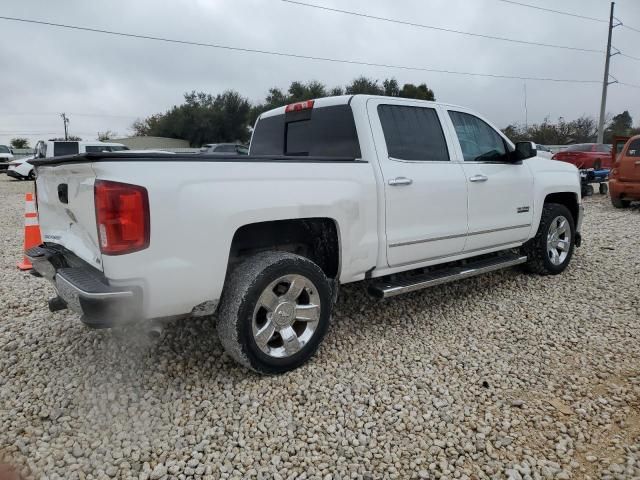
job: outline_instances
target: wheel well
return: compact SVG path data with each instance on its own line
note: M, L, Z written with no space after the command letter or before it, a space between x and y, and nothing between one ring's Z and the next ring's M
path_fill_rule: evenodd
M578 220L579 210L578 202L576 194L569 192L561 192L559 193L553 193L548 195L545 199L544 203L554 203L561 204L567 207L573 216L574 222Z
M262 251L277 250L291 252L308 258L318 265L329 278L337 278L340 266L340 250L337 227L334 220L327 218L307 218L303 219L281 220L254 223L242 226L235 233L232 241L227 271L228 272L238 263L249 255Z

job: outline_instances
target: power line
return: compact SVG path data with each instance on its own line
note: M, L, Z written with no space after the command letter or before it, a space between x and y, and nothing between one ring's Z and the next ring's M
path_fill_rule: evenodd
M463 35L464 35L527 45L562 49L592 53L603 53L603 50L585 48L529 41L489 35L463 31L423 24L377 16L353 11L334 8L293 0L281 0L283 2L332 12L345 14L370 19L409 26Z
M640 29L635 28L627 25L625 24L620 25L624 28L631 30L635 32L640 33Z
M421 67L387 64L356 60L341 59L290 53L276 51L255 49L218 44L172 39L147 35L136 34L64 24L14 17L0 16L2 20L50 26L69 29L124 37L159 41L168 43L206 47L232 51L302 59L327 62L388 68L436 73L506 79L510 79L567 83L594 84L601 83L597 80L569 79L546 77L533 77L513 75L469 72Z
M511 0L496 0L501 2L520 6L539 10L562 15L569 16L592 21L603 23L608 23L608 20L577 14L569 12L551 9L529 4Z
M525 3L512 0L496 0L501 2L515 5L534 9L548 12L562 15L569 16L592 21L603 23L608 23L608 20L600 18L593 17L577 14L569 12L551 9ZM640 33L640 29L635 28L627 25L623 23L620 25L624 28Z
M618 82L619 85L621 85L633 88L640 89L640 85L631 84L622 82Z
M640 61L640 57L636 57L620 52L619 54L622 56L633 60Z

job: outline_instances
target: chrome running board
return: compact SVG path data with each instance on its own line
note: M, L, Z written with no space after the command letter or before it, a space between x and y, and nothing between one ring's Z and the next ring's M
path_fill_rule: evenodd
M464 279L525 263L528 257L511 254L506 254L498 257L471 261L463 265L401 279L394 282L374 282L369 285L368 290L369 294L377 298L387 298L442 284Z

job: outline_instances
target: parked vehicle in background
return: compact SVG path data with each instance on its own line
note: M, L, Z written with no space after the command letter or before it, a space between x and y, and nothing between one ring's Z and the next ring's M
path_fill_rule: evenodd
M537 154L538 157L546 158L547 159L551 159L553 155L553 153L547 146L539 144L536 144Z
M112 152L130 150L126 146L118 143L98 142L70 141L52 141L38 141L35 147L35 155L28 157L18 159L11 162L7 170L7 175L20 180L34 179L35 171L33 165L29 162L36 158L44 158L55 157L85 153Z
M218 155L228 155L232 154L243 155L248 155L249 149L247 146L241 144L229 143L221 143L217 144L206 144L202 146L199 153L204 153Z
M619 155L617 155L613 164L609 179L609 188L611 200L614 207L619 208L624 208L629 206L632 201L640 201L640 134L628 140Z
M570 163L581 169L588 169L592 168L596 170L603 168L611 168L611 162L610 154L611 150L611 145L605 144L590 143L570 145L564 150L553 155L552 159Z
M56 285L58 296L50 301L50 309L69 308L80 314L83 322L98 329L141 320L157 326L157 318L185 317L192 313L217 313L217 332L228 354L242 364L259 372L280 373L298 367L311 357L324 337L340 284L364 280L372 297L384 298L521 264L537 274L552 275L565 271L580 240L582 209L578 171L574 166L537 157L533 142L512 143L495 126L467 108L433 102L356 94L305 101L262 113L256 124L248 155L177 155L173 158L119 152L37 160L37 207L44 243L26 252L37 271Z
M0 172L8 170L9 163L14 158L12 149L5 145L0 145Z

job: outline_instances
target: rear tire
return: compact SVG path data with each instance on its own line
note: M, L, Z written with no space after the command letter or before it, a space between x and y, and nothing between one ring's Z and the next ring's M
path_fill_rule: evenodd
M618 197L613 197L612 195L611 200L611 202L614 208L623 209L623 208L627 208L629 207L631 202L628 200L624 200Z
M564 271L571 260L575 244L575 224L572 214L566 206L553 203L546 203L543 208L540 224L536 236L525 244L523 249L528 258L525 268L530 272L542 275L555 275Z
M283 373L299 367L312 357L326 333L329 324L332 307L332 290L330 281L319 267L307 258L289 253L272 251L259 253L249 257L231 272L222 295L217 328L220 340L226 352L242 365L260 373L273 374Z
M599 193L603 195L606 195L608 192L608 185L605 183L601 183L599 186Z

